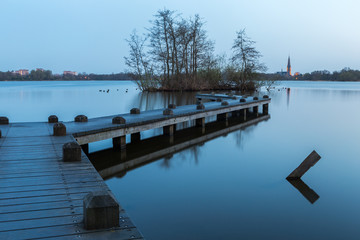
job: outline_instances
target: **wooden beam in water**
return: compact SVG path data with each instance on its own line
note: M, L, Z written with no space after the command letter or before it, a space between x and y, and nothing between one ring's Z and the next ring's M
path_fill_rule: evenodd
M299 179L313 166L321 159L320 155L314 150L296 169L286 178L289 179Z

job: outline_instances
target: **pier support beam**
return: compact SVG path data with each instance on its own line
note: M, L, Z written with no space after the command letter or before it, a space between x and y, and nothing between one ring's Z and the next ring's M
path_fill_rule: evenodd
M242 120L245 121L247 120L247 116L246 118L247 114L247 109L246 108L244 109L239 110L239 115Z
M269 104L263 104L263 111L262 109L263 114L268 115L268 112Z
M115 227L119 227L119 208L120 208L119 204L116 200L112 193L108 191L98 191L96 192L92 192L85 196L83 203L83 215L84 225L85 229L89 230L94 229L102 229Z
M112 139L113 141L113 149L116 150L125 150L126 148L126 136L124 135L125 136L116 137Z
M135 133L131 134L131 143L138 142L141 140L141 133L139 132L137 133Z
M253 109L253 113L257 118L259 114L257 113L259 113L258 108L258 106L254 106Z
M217 121L227 121L229 116L229 114L227 113L221 113L223 114L218 114L217 117Z
M82 145L81 146L81 147L84 153L87 155L89 154L89 144L84 144Z
M196 120L196 127L203 127L204 129L205 125L205 118L199 118L197 119Z
M176 129L176 125L172 124L174 125L164 126L163 129L163 134L166 136L173 136Z

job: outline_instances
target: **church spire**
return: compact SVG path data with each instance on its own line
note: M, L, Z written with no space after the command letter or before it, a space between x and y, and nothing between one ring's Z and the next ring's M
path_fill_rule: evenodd
M290 56L288 58L287 71L287 73L290 77L291 75L291 69Z

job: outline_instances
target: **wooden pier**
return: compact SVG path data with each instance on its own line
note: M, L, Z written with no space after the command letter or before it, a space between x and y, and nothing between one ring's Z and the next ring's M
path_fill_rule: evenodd
M216 116L218 121L227 121L230 113L236 115L245 120L250 111L255 115L259 114L259 107L263 107L262 113L267 116L270 99L265 95L263 98L252 97L244 98L236 97L220 102L210 102L197 105L189 105L177 107L169 104L169 108L143 112L133 109L127 114L89 119L84 115L77 116L72 122L57 123L57 116L50 116L47 123L12 123L8 123L6 118L0 118L0 239L30 239L53 238L72 239L76 238L95 239L143 239L141 234L114 199L109 189L86 155L89 143L113 138L113 147L121 152L126 153L126 135L131 134L132 143L140 140L142 131L157 128L162 128L165 135L172 139L178 123L194 120L199 128L205 128L205 118ZM92 221L99 220L99 215L93 215L89 198L99 196L111 200L111 207L106 200L106 211L98 213L106 215L105 220L98 227L91 225ZM114 220L114 210L118 211L118 218ZM83 150L77 148L81 144ZM115 226L105 228L111 224Z

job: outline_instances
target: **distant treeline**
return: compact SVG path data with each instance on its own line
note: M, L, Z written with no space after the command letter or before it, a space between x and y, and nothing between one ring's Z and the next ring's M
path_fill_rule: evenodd
M90 74L82 73L77 75L65 74L67 75L52 74L52 71L48 70L33 70L27 75L23 75L17 74L13 72L8 71L8 72L0 72L0 81L37 81L52 80L57 81L62 80L66 81L67 80L132 80L132 78L129 74L125 73L107 74Z
M296 76L285 76L278 74L260 74L260 79L263 80L274 80L272 81L279 80L306 80L315 81L319 80L326 81L360 81L360 71L358 70L354 70L349 68L345 68L340 71L335 71L331 73L329 70L314 71L310 73L300 74Z

